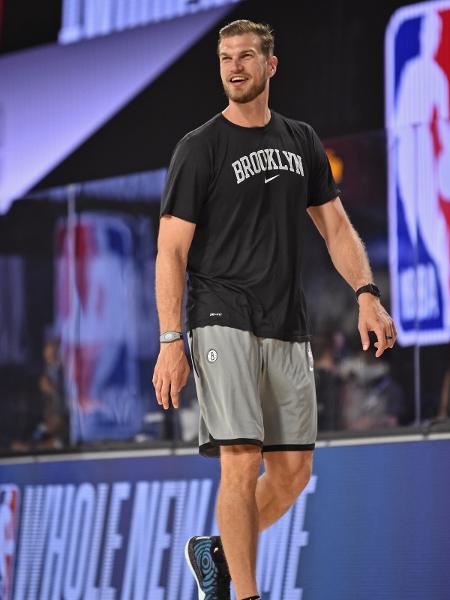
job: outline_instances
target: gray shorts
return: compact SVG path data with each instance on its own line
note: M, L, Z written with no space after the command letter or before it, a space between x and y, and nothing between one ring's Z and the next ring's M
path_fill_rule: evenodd
M200 409L199 443L200 453L209 456L219 456L221 445L252 444L260 446L263 451L290 450L314 450L317 431L317 411L312 351L309 342L288 342L270 338L257 337L253 333L228 327L216 325L196 328L189 333L189 340L197 393Z

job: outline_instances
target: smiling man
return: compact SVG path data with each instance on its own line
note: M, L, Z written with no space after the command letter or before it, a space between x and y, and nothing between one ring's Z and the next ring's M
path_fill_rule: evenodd
M185 275L188 271L187 329L201 415L198 447L204 456L220 456L221 478L216 511L220 537L194 536L186 544L186 558L198 584L199 600L229 600L231 576L238 600L259 599L255 572L258 533L278 520L296 500L310 478L317 425L313 364L301 278L302 238L308 214L325 240L335 268L355 291L359 307L359 330L364 351L369 348L369 330L377 333L376 357L395 344L395 325L382 306L363 244L343 209L324 148L310 125L284 117L269 108L269 84L277 69L273 34L267 25L240 19L220 29L218 51L221 78L229 103L225 109L179 142L173 154L162 202L156 271L156 290L161 332L161 347L153 378L157 399L163 407L178 406L180 389L185 385L190 370L184 351L181 317ZM259 477L261 459L265 473Z

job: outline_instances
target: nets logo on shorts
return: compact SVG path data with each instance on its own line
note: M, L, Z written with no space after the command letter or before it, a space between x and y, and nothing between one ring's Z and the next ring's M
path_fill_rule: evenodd
M15 485L9 484L0 485L0 600L8 600L12 599L12 591L14 568L15 554L17 543L16 539L19 505L19 490Z
M393 314L397 324L399 341L402 345L443 343L450 340L450 0L442 2L426 2L403 7L394 13L387 28L385 41L386 93L386 124L388 137L389 165L389 222L390 264Z
M210 349L207 354L207 358L208 362L212 363L216 362L218 358L218 354L216 350L214 349Z

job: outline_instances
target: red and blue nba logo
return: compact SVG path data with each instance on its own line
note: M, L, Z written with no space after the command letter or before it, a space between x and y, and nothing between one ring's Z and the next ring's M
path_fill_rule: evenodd
M4 484L0 486L0 600L12 600L14 566L17 543L16 539L19 510L19 490L14 484Z
M66 391L71 417L71 437L73 441L100 439L107 437L129 437L138 431L143 410L138 391L137 353L139 320L136 305L140 299L138 287L139 279L133 223L122 215L83 213L70 222L62 221L56 231L57 262L56 273L56 293L57 323L54 328L60 333L62 359L65 373Z
M392 16L386 32L385 45L386 89L386 125L388 137L389 181L389 226L392 311L397 325L399 341L402 345L443 343L450 340L450 1L443 2L426 2L403 7Z

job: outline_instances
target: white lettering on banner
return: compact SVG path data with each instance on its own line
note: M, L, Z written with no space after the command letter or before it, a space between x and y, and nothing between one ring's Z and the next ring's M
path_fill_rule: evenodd
M258 549L257 577L261 584L262 593L270 594L270 598L276 599L283 598L289 598L289 600L301 600L303 590L297 587L296 583L299 566L301 548L308 544L308 532L303 530L306 511L307 495L316 492L317 476L313 475L305 489L292 508L275 524L261 534Z
M192 532L206 532L208 509L212 500L213 482L209 479L193 480L189 481L187 493L184 502L177 502L176 509L174 530L175 534L172 546L170 576L167 598L191 598L194 582L190 572L179 558L183 556L184 546L187 540L192 536Z
M96 497L94 484L84 483L78 488L73 508L71 533L68 542L69 542L64 583L64 596L65 600L78 600L82 595L85 579L85 574L88 563L91 537L94 523L94 513Z
M152 545L161 487L161 482L138 482L136 490L132 514L131 526L122 592L122 600L145 600L147 596L145 588L149 566L151 562L150 553Z
M126 0L63 0L61 29L59 33L59 43L71 43L87 38L91 38L130 28L157 22L208 9L215 8L222 5L235 3L240 0L198 0L194 3L183 0Z
M194 581L183 560L183 546L193 531L207 532L207 521L212 499L213 481L209 479L154 482L116 482L111 485L104 483L94 485L90 483L40 486L25 486L19 541L14 600L120 600L162 600L168 597L190 597L193 591ZM124 522L124 508L129 505L129 522Z
M113 485L111 503L109 513L108 524L106 529L105 544L105 549L103 555L103 565L101 583L101 600L114 600L116 597L116 590L111 587L111 580L113 571L114 555L116 551L122 547L122 535L118 531L121 507L122 503L129 498L131 486L130 482L118 482Z
M34 543L30 543L30 540L36 540L37 532L37 526L44 487L42 486L34 487L28 486L25 491L22 512L19 547L20 553L17 557L17 562L15 588L15 597L17 600L28 597L29 581L36 548Z
M152 568L150 572L150 581L147 596L153 600L164 600L165 589L159 585L161 576L161 570L164 551L170 547L171 537L167 529L170 504L170 500L177 495L177 487L175 482L164 482L161 494L159 506L158 518L156 523L154 541L152 552Z
M290 550L288 554L285 582L283 593L283 597L292 600L302 600L302 589L297 587L296 582L300 564L300 558L301 548L307 546L309 539L309 533L304 531L304 527L306 512L307 495L316 492L317 476L312 476L304 492L300 497L296 504L293 519L292 535L290 541Z
M192 531L205 531L207 511L211 497L212 481L205 480L201 482L190 481L188 486L186 481L164 482L160 500L158 519L155 534L155 540L152 555L152 567L150 571L150 582L146 597L155 600L162 600L166 598L186 598L192 595L192 575L187 581L183 581L182 593L178 594L173 591L166 595L166 588L159 585L161 581L164 555L169 547L171 551L171 567L167 582L170 589L175 591L180 584L181 569L183 564L180 560L183 556L183 547L187 539L192 535ZM170 530L174 533L168 534L169 509L174 502L175 511L173 525Z
M215 488L211 479L159 481L122 482L94 484L90 483L25 487L21 518L14 600L142 600L164 600L168 598L191 598L194 587L194 581L183 560L183 546L193 532L208 533L208 521ZM273 598L302 599L302 590L297 584L301 549L308 544L308 534L304 529L307 497L316 490L317 477L313 476L308 486L289 512L272 527L261 535L257 569L262 592Z
M100 552L106 512L108 494L110 485L102 483L97 486L96 499L96 509L93 528L91 535L91 547L87 571L85 592L83 598L95 600L99 599L99 590L96 584L97 574L101 560ZM75 531L72 531L71 536L77 535Z
M403 320L421 320L439 317L438 290L438 284L435 269L432 264L420 264L417 268L411 267L400 272L401 300L401 316Z
M301 156L285 150L281 151L277 149L267 148L269 149L260 150L255 152L251 152L249 156L245 155L232 163L236 178L237 184L241 184L244 180L254 176L262 171L281 170L289 171L295 173L304 177L304 170ZM288 162L283 162L283 155Z
M39 584L49 520L53 508L54 486L37 486L33 488L26 488L24 507L25 514L21 531L20 553L17 565L17 576L15 588L15 598L38 599Z
M68 537L69 522L72 510L72 504L75 492L75 486L71 485L65 486L59 485L55 487L54 499L52 509L52 517L50 525L47 546L46 558L43 573L40 597L54 600L58 600L61 586L64 564L66 544Z
M260 538L258 548L258 581L261 581L261 591L264 593L269 592L272 598L282 598L282 592L286 559L288 548L288 542L290 535L292 517L293 511L290 510L277 522L268 530L263 532Z

